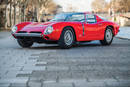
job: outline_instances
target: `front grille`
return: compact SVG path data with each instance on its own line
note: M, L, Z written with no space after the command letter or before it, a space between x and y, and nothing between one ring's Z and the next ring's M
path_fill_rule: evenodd
M43 32L32 31L32 32L29 33L37 33L41 34Z
M22 39L31 41L36 42L44 42L46 40L44 38L40 37L17 37L17 39Z
M28 33L25 31L18 31L18 33Z

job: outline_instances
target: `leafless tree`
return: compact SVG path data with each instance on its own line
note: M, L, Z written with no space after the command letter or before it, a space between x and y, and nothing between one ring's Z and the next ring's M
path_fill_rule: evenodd
M41 21L42 17L43 19L43 14L50 14L55 12L57 5L52 1L54 0L0 0L0 25L2 25L7 28L7 27L11 27L16 24L20 22L27 21L28 19L27 20L28 14L28 12L31 12L32 18L35 17L35 20Z
M126 12L130 11L130 0L111 0L110 5L114 10L116 12Z
M105 12L105 11L107 4L105 0L94 0L91 5L92 6L92 10L95 12Z

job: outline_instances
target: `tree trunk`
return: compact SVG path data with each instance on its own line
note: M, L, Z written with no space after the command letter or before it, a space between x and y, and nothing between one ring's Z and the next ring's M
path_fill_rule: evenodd
M14 26L16 23L16 7L15 0L14 1Z
M7 9L8 11L7 6L8 8L8 3L6 3L5 12L5 26L6 30L8 27L8 23L7 20L8 22L7 17Z
M23 21L25 21L25 9L26 9L24 5L23 16Z
M12 17L11 14L12 16L12 11L11 13L12 9L12 0L10 0L10 20L9 18L10 22L10 28L12 25L12 19L11 21Z

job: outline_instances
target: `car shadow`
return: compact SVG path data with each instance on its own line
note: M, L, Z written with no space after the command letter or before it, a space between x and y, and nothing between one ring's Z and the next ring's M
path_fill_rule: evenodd
M46 45L42 46L34 46L29 49L46 49L49 50L47 49L56 50L61 50L61 48L57 45L51 45L47 46L49 45ZM94 47L103 46L101 44L97 43L96 44L94 43L89 44L91 43L86 43L84 44L78 44L72 47L71 49L81 48L84 47L88 47L86 48L90 47Z
M55 46L54 44L54 46L52 45L50 46L42 46L32 47L29 49L53 49L51 50L56 49L60 49L60 47L59 46Z

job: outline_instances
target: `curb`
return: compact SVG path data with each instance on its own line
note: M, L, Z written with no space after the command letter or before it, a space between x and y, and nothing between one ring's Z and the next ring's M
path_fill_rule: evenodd
M118 36L115 38L117 38L125 40L130 40L130 38L127 38Z

